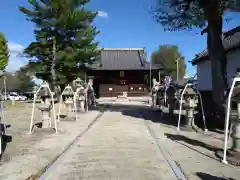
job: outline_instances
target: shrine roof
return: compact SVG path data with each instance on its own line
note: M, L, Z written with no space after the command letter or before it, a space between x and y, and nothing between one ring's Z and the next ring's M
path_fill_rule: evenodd
M105 48L101 50L100 60L95 63L91 65L90 64L90 69L93 70L149 70L150 68L153 70L158 70L163 69L159 66L151 65L150 64L147 60L146 54L144 48Z

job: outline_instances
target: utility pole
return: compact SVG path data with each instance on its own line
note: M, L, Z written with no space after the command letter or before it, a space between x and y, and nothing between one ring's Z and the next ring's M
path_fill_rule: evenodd
M179 79L179 60L182 58L180 57L176 60L177 68L177 82Z

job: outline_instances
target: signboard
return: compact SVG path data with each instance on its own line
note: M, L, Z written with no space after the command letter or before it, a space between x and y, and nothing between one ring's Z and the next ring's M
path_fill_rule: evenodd
M120 71L120 77L124 77L124 71Z

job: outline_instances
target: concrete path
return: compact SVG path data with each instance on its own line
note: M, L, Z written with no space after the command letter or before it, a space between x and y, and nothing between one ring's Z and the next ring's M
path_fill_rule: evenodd
M123 180L172 180L176 178L172 170L157 147L137 109L134 110L127 107L116 108L115 110L105 112L103 116L80 138L76 142L76 143L43 174L39 179L54 180L59 179L63 180L86 179L101 180L99 179L106 180L110 179Z
M210 131L206 133L204 132L194 132L182 131L178 132L176 129L177 121L172 125L170 125L173 121L173 120L161 118L161 113L149 109L145 109L143 113L144 119L148 121L150 126L155 133L158 139L161 143L161 147L164 148L171 157L179 166L187 178L191 180L240 180L240 170L239 166L226 165L222 163L220 159L215 156L216 151L223 148L224 138L224 134L220 133L215 133Z

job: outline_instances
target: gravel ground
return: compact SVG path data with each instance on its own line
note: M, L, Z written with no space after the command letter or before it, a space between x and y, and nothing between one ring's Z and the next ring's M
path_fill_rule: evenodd
M4 114L4 122L6 125L10 125L10 126L7 130L7 135L11 136L12 138L12 142L7 143L7 145L6 149L2 158L1 164L9 161L16 156L22 155L23 154L28 151L28 147L33 145L45 135L43 134L37 134L39 135L34 134L31 136L28 135L30 123L31 113L31 104L28 104L20 103L13 106L9 106L5 109ZM36 116L37 118L40 114L37 110L36 112Z
M141 118L137 109L133 110L127 105L124 110L122 107L116 107L113 111L107 112L98 120L86 134L75 143L73 147L52 166L41 179L53 180L60 179L64 180L79 179L84 179L105 180L109 179L124 180L149 180L153 179L164 180L171 180L176 178L173 172L162 155ZM135 118L123 113L128 111L130 114L134 114Z

